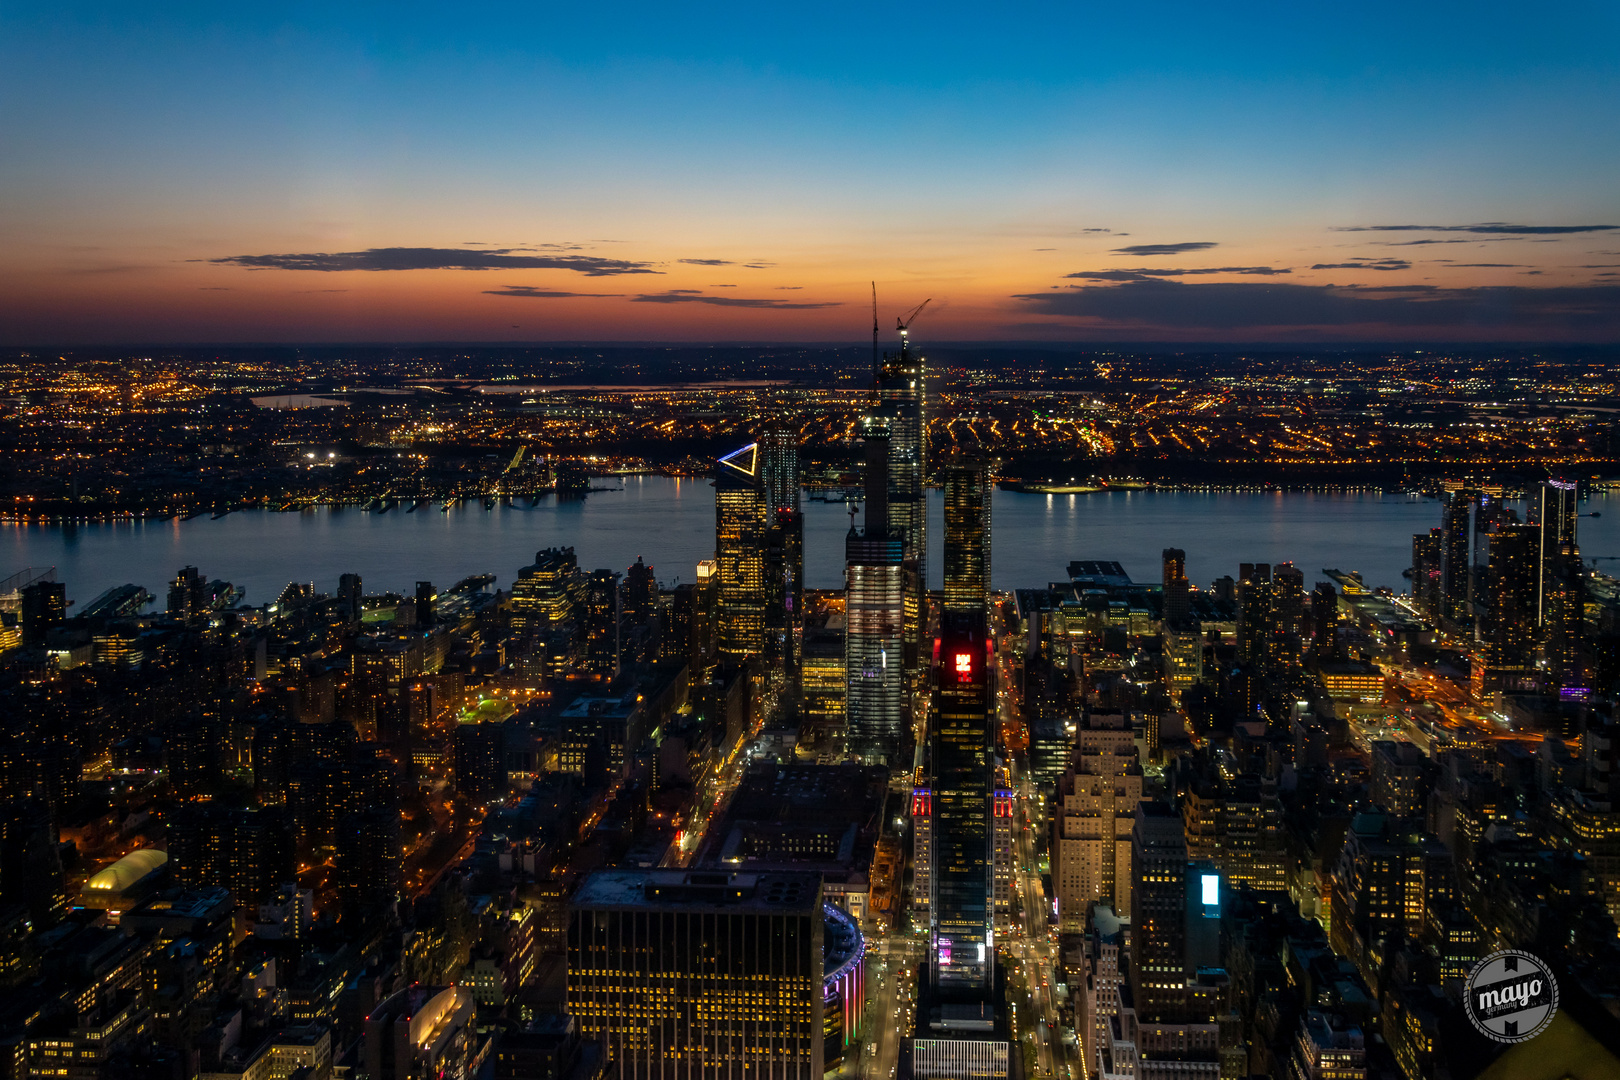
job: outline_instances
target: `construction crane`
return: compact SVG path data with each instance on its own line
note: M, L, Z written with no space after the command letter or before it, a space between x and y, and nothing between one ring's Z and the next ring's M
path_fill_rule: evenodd
M910 325L922 312L931 301L931 298L924 301L905 315L897 318L897 329L903 337L907 334Z
M872 329L873 367L873 376L874 382L879 377L880 367L879 342L879 325L875 281L872 284L872 305L873 325Z

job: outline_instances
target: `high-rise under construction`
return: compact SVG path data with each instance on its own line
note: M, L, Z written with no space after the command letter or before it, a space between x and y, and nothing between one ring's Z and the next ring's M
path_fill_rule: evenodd
M886 423L889 433L889 527L902 543L904 615L903 659L909 689L917 690L925 673L922 640L928 624L927 599L927 522L926 489L928 469L927 429L924 361L911 347L905 319L901 321L899 351L877 358L875 373L876 415Z
M866 473L865 530L856 530L852 524L846 539L846 736L851 754L868 763L905 764L909 733L908 689L903 651L905 622L903 537L890 525L888 496L889 428L880 418L868 418L865 425Z

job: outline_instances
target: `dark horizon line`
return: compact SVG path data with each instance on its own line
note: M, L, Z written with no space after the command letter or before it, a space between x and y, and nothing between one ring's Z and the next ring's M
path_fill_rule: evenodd
M665 339L630 340L482 341L449 339L397 341L225 341L184 343L155 341L0 344L0 352L115 350L302 349L341 349L459 348L474 349L525 348L695 349L710 348L762 349L766 348L871 350L870 341L676 341ZM1358 351L1455 349L1592 349L1620 351L1620 341L1567 342L1542 340L1449 341L1347 340L1336 341L1146 340L1075 341L1003 339L929 340L913 341L921 349L1029 349L1042 351L1119 349L1181 351Z

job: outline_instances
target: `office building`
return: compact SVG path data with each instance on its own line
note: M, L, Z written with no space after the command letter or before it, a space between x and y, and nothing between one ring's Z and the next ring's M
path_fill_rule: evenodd
M945 539L943 555L944 567L943 613L984 613L988 608L991 590L991 491L987 468L981 463L956 461L942 469Z
M585 627L585 669L592 677L611 682L619 673L622 647L621 634L621 618L620 575L613 570L599 569L590 574L586 582Z
M1585 582L1576 535L1578 489L1575 483L1556 479L1542 484L1535 493L1540 553L1540 590L1538 602L1544 689L1583 691L1586 683L1580 667L1579 646L1584 616Z
M1337 591L1328 582L1318 582L1312 592L1310 605L1312 626L1311 655L1317 664L1332 663L1339 658L1337 642L1338 608Z
M765 516L759 443L753 443L718 458L716 465L716 535L718 652L723 658L739 661L763 652L765 612L764 551Z
M1184 693L1202 680L1205 641L1201 633L1183 623L1180 629L1170 628L1168 622L1162 635L1165 685L1173 704L1180 704Z
M992 749L995 708L993 648L983 613L946 613L935 649L935 685L933 713L930 718L930 771L932 775L930 935L930 991L939 1002L988 1002L994 976L994 783Z
M487 699L476 707L459 714L452 740L454 786L457 794L477 804L484 804L504 796L507 788L504 721L512 712L511 707L496 699Z
M340 575L336 599L340 610L347 622L356 623L360 621L362 613L362 580L360 575L351 572Z
M1514 523L1499 525L1489 535L1489 557L1481 589L1482 601L1476 609L1479 644L1472 656L1473 688L1476 694L1532 692L1539 689L1538 654L1541 641L1537 612L1540 594L1539 528L1534 525Z
M534 634L544 642L544 664L547 676L559 677L573 668L579 657L579 629L583 613L583 582L573 547L538 550L534 563L521 569L513 586L510 604L513 629Z
M1187 974L1187 941L1186 924L1188 858L1182 820L1163 802L1141 802L1136 806L1132 833L1131 954L1130 973L1136 1012L1141 1019L1157 1022L1170 1020L1180 1014Z
M865 762L899 764L905 760L909 734L908 687L904 665L903 638L905 628L904 539L890 527L888 515L888 427L869 423L866 431L867 481L864 530L850 529L846 539L846 733L850 752Z
M1372 743L1370 799L1375 806L1396 817L1422 816L1427 810L1428 795L1432 780L1428 759L1418 747L1407 741L1378 740Z
M20 605L21 643L26 648L39 648L44 646L48 632L64 623L66 616L66 585L61 582L45 580L34 582L22 588Z
M762 484L766 515L772 517L783 511L798 513L800 509L800 484L798 455L799 433L789 422L774 421L767 424L761 432L759 446L762 459Z
M1190 605L1189 600L1190 584L1185 572L1185 550L1168 547L1161 552L1163 601L1162 620L1167 628L1179 629L1184 627L1190 617Z
M390 917L401 895L403 856L399 813L391 807L366 809L343 815L336 823L333 874L342 919L359 923Z
M712 820L690 865L728 871L762 873L781 871L817 872L822 876L823 899L861 920L875 913L872 892L873 872L888 794L889 771L881 766L761 762L748 767L720 818Z
M1426 532L1413 535L1412 576L1412 594L1419 611L1430 620L1438 621L1441 614L1443 530L1434 528Z
M1291 563L1284 563L1275 567L1272 574L1273 594L1273 628L1275 639L1279 642L1295 641L1301 637L1305 631L1304 618L1305 597L1303 572Z
M803 516L798 510L776 509L766 531L764 555L765 607L764 659L767 671L781 680L784 691L797 698L803 634Z
M829 965L825 952L827 914L817 873L732 873L717 871L651 870L597 872L585 880L574 897L568 928L568 1011L577 1018L584 1038L602 1043L622 1080L822 1080L826 1067L827 975L835 976L846 993L853 991L840 959Z
M800 677L801 711L806 723L841 742L845 735L845 703L848 688L845 665L845 620L842 611L805 629L802 639Z
M1052 883L1058 904L1060 928L1075 933L1085 929L1092 904L1102 903L1123 914L1131 910L1131 849L1135 812L1143 794L1143 776L1128 714L1121 712L1092 712L1082 722L1072 766L1059 781L1053 801L1052 830Z
M415 625L420 630L431 629L436 622L438 593L431 581L417 581L415 587Z
M1471 513L1479 500L1476 493L1463 489L1449 493L1442 514L1440 545L1440 621L1453 631L1470 625L1469 599L1471 570L1470 553Z
M659 603L659 590L653 567L646 564L639 555L637 561L626 571L623 600L623 613L630 622L638 626L647 623L657 614Z
M285 811L277 809L247 810L205 803L187 803L177 807L168 826L168 865L174 881L185 888L216 887L229 890L237 903L251 908L274 895L284 882L293 880L295 866L292 830Z
M1240 573L1237 585L1238 618L1237 631L1237 655L1240 662L1263 666L1271 661L1276 623L1273 586L1269 563L1250 564L1245 563L1240 565Z

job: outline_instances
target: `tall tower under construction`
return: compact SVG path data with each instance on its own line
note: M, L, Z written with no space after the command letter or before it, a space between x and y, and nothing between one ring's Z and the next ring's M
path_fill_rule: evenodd
M875 359L876 415L886 421L889 431L889 527L901 540L904 575L904 662L909 690L919 688L925 673L922 640L928 624L927 599L927 522L926 491L928 459L924 361L910 346L908 324L921 310L921 306L899 321L900 350Z
M901 534L891 526L889 515L889 428L882 418L868 418L865 425L866 471L865 529L857 531L852 524L846 538L846 735L851 754L868 763L905 764L909 734L908 686L904 664L904 543Z

